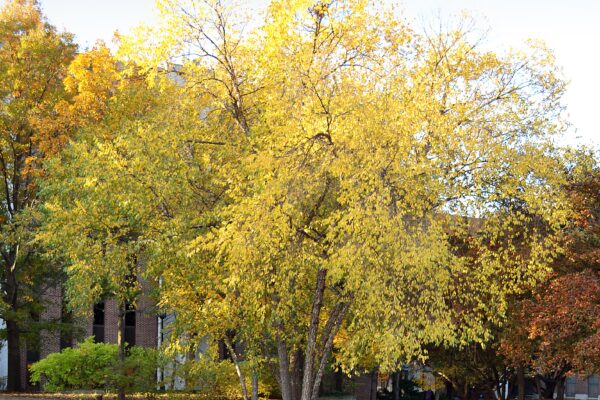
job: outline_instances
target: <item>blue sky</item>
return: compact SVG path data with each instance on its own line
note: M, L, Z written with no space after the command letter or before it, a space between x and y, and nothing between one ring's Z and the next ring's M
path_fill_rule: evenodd
M556 53L558 63L563 67L565 77L571 82L565 100L573 127L564 141L571 144L588 144L600 147L600 127L597 122L600 115L600 61L600 0L407 0L399 2L408 19L421 26L426 25L440 16L445 20L466 10L480 22L479 27L483 29L489 28L488 45L503 49L518 47L528 38L543 39ZM109 43L115 30L125 33L132 27L154 19L153 0L39 0L50 21L60 29L65 29L74 33L79 44L83 47L91 46L99 38ZM252 0L240 3L256 9L263 7L267 0Z

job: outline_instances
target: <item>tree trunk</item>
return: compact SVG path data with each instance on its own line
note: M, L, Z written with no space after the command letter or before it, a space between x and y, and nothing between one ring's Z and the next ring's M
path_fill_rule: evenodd
M400 394L401 396L400 389L400 371L397 371L392 374L392 386L393 400L400 400Z
M240 365L239 360L230 339L225 334L223 341L229 352L237 373L241 388L243 400L248 400L248 393L244 377Z
M292 362L291 371L290 370L291 381L292 395L294 400L298 400L301 398L302 388L302 380L304 368L304 355L303 350L299 349L295 351Z
M317 280L314 295L307 341L306 346L304 371L303 375L301 400L312 400L313 392L313 386L315 379L315 362L318 328L325 287L325 283L327 271L323 269L320 269L317 274Z
M520 365L517 369L517 375L518 395L518 400L525 400L525 386L524 367Z
M293 395L290 373L289 364L288 352L286 344L284 340L278 337L277 342L277 347L279 363L279 382L282 396L282 400L294 400Z
M258 400L259 390L259 383L258 374L255 372L253 372L252 375L252 395L251 400Z
M565 383L566 377L562 377L557 380L556 391L556 400L564 400L565 388Z
M6 320L7 340L8 362L7 391L19 391L23 390L21 378L21 360L20 337L20 331L16 321Z
M370 377L370 397L369 395L370 400L376 400L377 398L377 390L378 380L377 382L378 373L377 368L371 372Z
M118 400L125 400L124 374L125 374L124 366L125 358L125 344L124 340L125 330L125 320L126 306L124 302L120 302L118 310L117 336L118 356L118 366L120 382L118 384Z
M4 294L4 301L9 307L8 312L3 314L6 326L7 336L7 362L7 391L22 391L24 388L24 383L21 379L21 360L20 337L20 327L14 317L18 310L18 286L15 273L16 261L18 253L18 247L11 249L5 262L4 268L5 280L2 286Z
M453 391L454 387L452 383L448 380L445 380L446 398L446 400L452 400L453 396Z
M470 389L467 382L466 382L463 384L461 398L464 400L470 400Z
M542 399L542 395L541 380L539 376L537 374L534 379L535 379L536 388L538 393L538 400L540 400Z
M541 399L545 399L552 400L554 396L554 392L556 387L556 380L552 379L546 379L538 375L536 378L536 383L538 387L539 397Z

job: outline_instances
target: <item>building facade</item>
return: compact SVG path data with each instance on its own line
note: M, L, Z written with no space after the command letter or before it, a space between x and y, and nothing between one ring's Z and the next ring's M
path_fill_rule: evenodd
M107 299L95 305L88 315L69 321L73 326L72 332L66 333L58 329L50 331L43 329L33 343L24 342L21 347L21 376L22 382L26 383L28 389L35 390L29 383L29 366L52 353L58 352L65 348L75 346L78 341L93 335L97 342L110 343L116 344L117 340L118 312L118 303L113 299ZM143 292L138 301L136 308L130 308L126 314L125 323L125 341L130 345L156 348L158 344L158 321L156 305L148 294L149 288L147 284L142 284ZM39 317L41 321L65 321L67 317L63 292L59 286L47 290L44 296L47 306ZM0 341L0 390L5 390L8 367L8 355L5 341ZM0 325L5 323L0 318Z

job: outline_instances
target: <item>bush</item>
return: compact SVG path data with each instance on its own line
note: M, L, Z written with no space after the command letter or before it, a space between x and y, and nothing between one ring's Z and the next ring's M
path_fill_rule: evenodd
M156 388L156 370L163 365L162 358L157 349L134 346L129 349L129 353L124 364L124 375L117 375L122 382L127 392L141 392L154 391ZM118 382L110 386L116 387Z
M214 398L241 398L241 390L239 380L233 363L228 360L218 360L210 351L205 354L200 355L197 359L181 361L172 360L167 365L163 384L172 389L172 383L177 378L184 382L186 391L192 391L198 394ZM266 368L262 368L259 372L259 392L263 398L274 394L277 395L278 391L277 383ZM244 375L247 391L251 392L251 375L250 366L243 360L240 365Z
M80 389L88 390L95 389L114 389L122 385L129 391L146 391L155 389L155 372L158 366L158 356L156 350L138 347L130 348L121 373L118 360L118 348L116 344L94 343L92 336L74 348L67 348L59 353L54 353L30 366L32 383L42 383L45 389L49 391L56 391Z
M31 373L31 383L43 382L45 389L51 391L58 391L68 389L91 389L104 388L108 380L114 376L114 367L118 358L118 349L116 345L112 345L100 343L94 343L92 336L75 348L67 348L59 353L54 353L35 363L30 367Z

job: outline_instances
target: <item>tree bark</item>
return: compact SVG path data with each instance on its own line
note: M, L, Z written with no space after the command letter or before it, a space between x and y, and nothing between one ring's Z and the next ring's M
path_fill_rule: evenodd
M301 400L312 400L313 390L313 384L315 380L315 373L314 369L315 365L316 346L320 315L325 287L325 283L327 271L324 269L320 269L317 274L317 280L314 295L310 322L305 354L305 366L303 376Z
M542 394L541 381L538 375L536 375L534 379L535 379L536 388L538 393L538 400L541 400L542 398Z
M239 360L230 339L225 334L223 341L229 352L237 373L240 384L241 389L243 398L243 400L248 400L248 393L243 373L240 366Z
M321 357L314 379L311 396L311 400L317 400L319 393L320 386L323 374L333 346L333 340L339 329L349 307L349 302L337 303L332 311L327 322L322 334L322 343Z
M563 376L557 380L556 391L556 400L564 400L565 388L565 381L567 379Z
M20 331L16 321L6 320L7 338L8 364L7 391L22 391L23 389L21 378L21 360L20 337Z
M517 375L518 395L518 400L525 400L525 386L524 367L520 365L517 369Z
M290 373L291 375L291 381L292 395L294 400L297 400L301 398L302 388L302 380L304 368L304 355L303 350L299 349L294 352Z
M400 400L400 371L397 371L392 374L392 384L393 400Z
M252 375L252 395L251 400L258 400L259 390L259 383L258 374L255 372L253 372Z
M21 391L24 389L21 377L21 360L20 337L20 328L17 321L13 317L18 310L18 286L15 272L18 253L18 246L10 250L4 259L4 270L5 280L2 286L4 293L4 301L9 306L8 315L4 314L3 317L5 321L7 334L7 347L8 357L7 386L7 391Z
M294 400L291 382L289 363L288 350L285 342L280 336L277 340L277 347L279 363L279 380L282 398L282 400Z
M117 334L118 358L118 368L120 380L118 384L118 400L125 400L124 374L125 374L124 368L125 356L125 344L124 340L125 332L125 322L126 304L123 302L119 302L118 311Z

